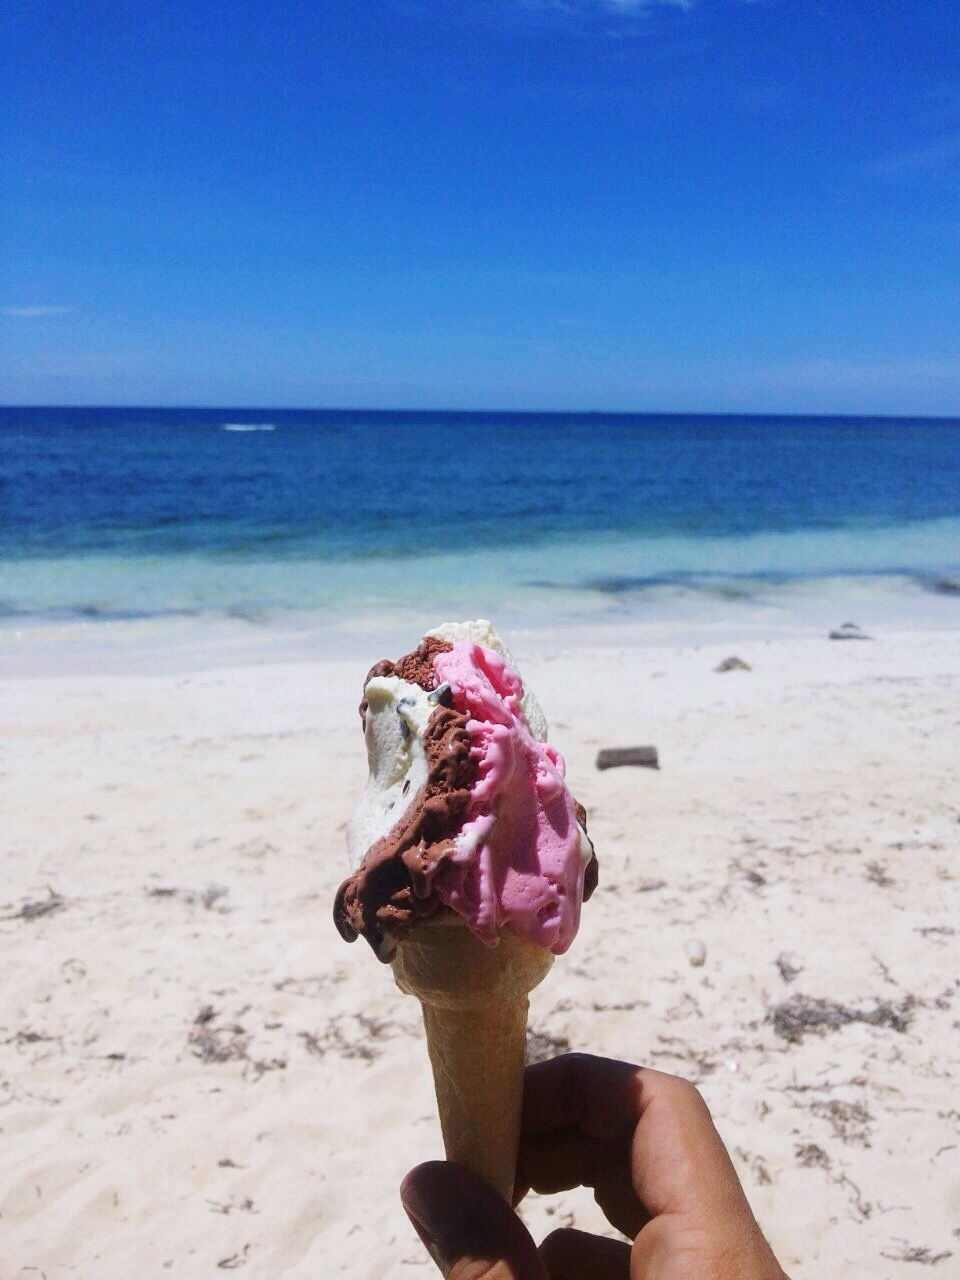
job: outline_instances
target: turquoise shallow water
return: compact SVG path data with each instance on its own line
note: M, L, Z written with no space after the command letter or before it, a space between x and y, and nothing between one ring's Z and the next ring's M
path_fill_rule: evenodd
M233 617L261 621L312 612L329 621L357 615L483 612L529 619L650 616L678 602L697 600L728 607L874 583L888 596L902 589L905 606L921 592L960 601L960 421L838 419L176 410L1 409L0 419L0 617L19 628L39 622L192 616Z

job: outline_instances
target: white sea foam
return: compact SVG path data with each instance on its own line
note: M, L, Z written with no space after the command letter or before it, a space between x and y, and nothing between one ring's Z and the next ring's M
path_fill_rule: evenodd
M230 432L246 433L255 432L273 432L276 428L276 424L270 423L225 423L221 425L222 430Z

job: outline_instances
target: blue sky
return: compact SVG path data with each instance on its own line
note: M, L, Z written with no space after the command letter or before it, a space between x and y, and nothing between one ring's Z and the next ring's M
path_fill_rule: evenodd
M930 413L960 413L960 22L956 0L284 0L83 0L5 0L0 21L0 399L8 402Z

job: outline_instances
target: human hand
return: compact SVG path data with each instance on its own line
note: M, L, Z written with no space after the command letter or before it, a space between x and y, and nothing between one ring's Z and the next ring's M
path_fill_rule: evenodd
M610 1223L634 1242L630 1244L569 1229L555 1231L537 1248L520 1220L488 1185L461 1166L437 1161L416 1167L403 1182L400 1197L414 1226L446 1280L786 1280L751 1211L729 1157L698 1091L685 1080L652 1070L581 1054L572 1054L527 1068L515 1201L531 1189L547 1194L581 1185L588 1186Z

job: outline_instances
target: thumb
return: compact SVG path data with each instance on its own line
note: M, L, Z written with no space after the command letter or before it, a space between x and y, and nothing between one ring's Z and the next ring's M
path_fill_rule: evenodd
M488 1184L461 1165L436 1160L418 1166L405 1177L400 1190L403 1206L420 1238L446 1280L549 1280L534 1242L517 1216Z

